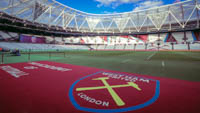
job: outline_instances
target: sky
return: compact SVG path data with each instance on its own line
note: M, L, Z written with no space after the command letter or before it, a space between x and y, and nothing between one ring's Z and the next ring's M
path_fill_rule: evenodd
M146 9L163 5L175 3L176 2L185 1L187 0L56 0L59 2L73 8L84 12L96 14L104 14L119 13L133 11L141 10Z

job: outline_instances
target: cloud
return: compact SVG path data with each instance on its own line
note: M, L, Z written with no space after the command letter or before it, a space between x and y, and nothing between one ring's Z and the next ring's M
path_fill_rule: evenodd
M181 2L181 0L175 0L174 3Z
M114 14L119 12L113 11L115 12L103 11L103 14Z
M142 2L136 5L136 7L132 10L135 11L142 10L154 7L156 7L160 6L164 4L162 0L151 0L143 2Z
M140 1L144 1L142 0L93 0L100 3L96 6L99 7L106 6L110 6L114 9L120 5L122 4L135 3Z

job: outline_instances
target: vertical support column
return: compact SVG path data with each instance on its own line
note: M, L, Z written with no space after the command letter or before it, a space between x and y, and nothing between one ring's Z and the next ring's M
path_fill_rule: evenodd
M158 44L157 42L158 48L158 52L160 49L160 33L158 31Z
M11 15L13 15L14 10L13 5L14 7L14 0L11 0L11 7L12 5Z
M159 12L159 8L157 8L157 15ZM158 27L160 27L158 31L159 32L161 28L161 26ZM158 26L159 25L156 25L156 30Z
M79 30L79 28L77 23L76 12L74 15L75 25L76 28L78 32Z
M136 44L134 44L134 51L136 51Z
M185 43L187 39L188 39L186 33L186 31L184 31L184 38L183 39Z
M63 17L62 21L63 27L64 29L65 23L65 14L63 9L62 19Z
M190 50L190 42L187 42L188 50Z
M185 25L184 19L184 13L183 4L181 4L182 15L182 19L183 23L181 24ZM184 28L184 38L183 39L185 43L187 39L186 35L185 26L184 26L183 30Z
M145 41L145 52L147 49L147 45L148 45Z
M50 11L49 16L48 24L49 23L51 22L52 11L52 7L50 5L49 13Z
M37 16L35 15L37 15L36 8L37 10L36 3L37 3L36 0L35 0L33 9L32 13L33 21L35 20Z
M169 31L171 31L171 15L170 6L168 7L169 15Z
M199 10L200 9L196 8L197 12L197 26L195 27L199 28L199 23L200 25L199 21L200 19L199 14ZM195 0L196 7L198 5L197 0Z
M172 50L174 50L174 44L175 43L171 42Z
M137 23L139 23L139 13L137 11ZM137 29L141 27L139 24L135 26L137 27ZM137 31L140 32L140 31L141 30Z
M147 26L147 32L150 32L149 23L149 19L147 17L147 24L148 28ZM148 15L148 9L146 12L146 15Z
M181 4L180 7L181 7L182 19L182 24L185 25L184 19L184 13L183 4ZM185 27L184 25L184 30L185 28Z

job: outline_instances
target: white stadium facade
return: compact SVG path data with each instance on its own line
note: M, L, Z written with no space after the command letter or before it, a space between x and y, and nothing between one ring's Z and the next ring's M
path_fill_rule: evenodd
M200 0L189 0L168 5L148 9L144 10L121 13L107 14L92 14L80 11L60 3L55 0L0 0L0 40L5 40L0 43L1 47L14 48L17 46L18 42L13 42L12 47L7 47L9 42L5 42L5 41L16 40L21 37L44 38L46 44L39 45L42 47L50 43L57 44L64 49L66 44L73 49L83 49L112 50L177 50L200 50L200 33L199 29L200 23ZM30 49L22 45L20 49ZM32 49L35 44L29 44Z

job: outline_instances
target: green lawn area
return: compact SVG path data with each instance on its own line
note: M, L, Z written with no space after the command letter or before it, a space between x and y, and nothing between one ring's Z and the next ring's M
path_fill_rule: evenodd
M186 52L164 51L144 51L138 52L140 51L107 51L66 51L64 56L64 52L50 53L52 54L46 53L32 53L30 56L31 61L37 61L46 60L53 61L70 64L80 65L99 68L113 70L115 70L123 72L129 72L133 73L149 75L154 76L158 76L185 80L196 81L200 81L200 52ZM23 56L12 56L8 54L4 55L4 63L28 62L28 55L29 54L25 53L21 55Z

